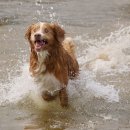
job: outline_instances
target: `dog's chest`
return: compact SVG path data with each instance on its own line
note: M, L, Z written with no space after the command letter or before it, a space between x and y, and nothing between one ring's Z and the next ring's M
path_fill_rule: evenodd
M53 73L44 72L47 71L44 62L46 58L49 54L47 51L42 51L44 52L38 53L38 57L39 65L36 71L39 73L35 78L36 83L37 83L39 88L41 89L39 90L43 90L52 91L52 92L58 89L60 89L60 84L59 80L55 77Z
M42 51L44 52L39 52L37 53L38 57L38 69L37 67L36 72L41 73L45 71L46 70L46 66L45 66L44 62L46 58L49 54L48 51Z
M58 79L52 74L48 73L44 74L42 74L36 77L35 80L37 82L38 86L40 89L41 90L46 90L52 92L56 90L60 89L60 83Z

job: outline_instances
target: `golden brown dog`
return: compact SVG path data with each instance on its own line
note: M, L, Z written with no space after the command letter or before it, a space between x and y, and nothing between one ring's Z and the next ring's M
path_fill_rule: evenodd
M40 23L32 24L27 30L25 36L28 40L30 44L30 50L31 48L30 57L30 71L32 75L35 79L37 83L41 86L42 90L42 96L45 101L51 101L55 99L55 98L59 96L61 104L63 107L68 105L68 97L66 88L68 83L68 79L73 79L78 76L79 70L79 66L75 56L74 49L74 44L71 38L66 38L65 40L65 31L57 24L52 23L48 23L38 22Z

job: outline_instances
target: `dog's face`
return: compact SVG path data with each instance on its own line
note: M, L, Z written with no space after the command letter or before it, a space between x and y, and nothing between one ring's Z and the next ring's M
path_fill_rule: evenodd
M37 52L43 51L44 50L48 50L46 49L51 48L60 43L62 43L63 39L64 41L64 36L65 32L64 31L59 25L50 23L44 23L41 22L34 24L29 27L25 35L25 37L29 40L31 47L32 48Z

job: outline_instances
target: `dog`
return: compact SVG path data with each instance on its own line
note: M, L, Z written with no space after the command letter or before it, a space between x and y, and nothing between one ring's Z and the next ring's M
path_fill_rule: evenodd
M34 78L35 80L41 88L41 95L43 99L44 100L48 102L55 100L58 97L60 99L60 103L62 107L67 107L68 105L68 100L67 87L69 79L74 79L78 76L79 72L79 67L75 54L75 47L72 38L65 38L65 32L63 28L62 28L57 24L55 23L39 22L29 26L25 34L25 37L28 41L30 45L30 66L29 70L31 74Z

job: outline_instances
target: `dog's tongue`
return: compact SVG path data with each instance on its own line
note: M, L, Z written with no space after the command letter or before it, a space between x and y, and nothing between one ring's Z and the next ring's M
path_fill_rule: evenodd
M44 41L40 40L36 42L36 45L40 46L44 45Z
M35 47L36 51L40 51L42 47L44 44L44 42L42 41L38 41L35 45Z

